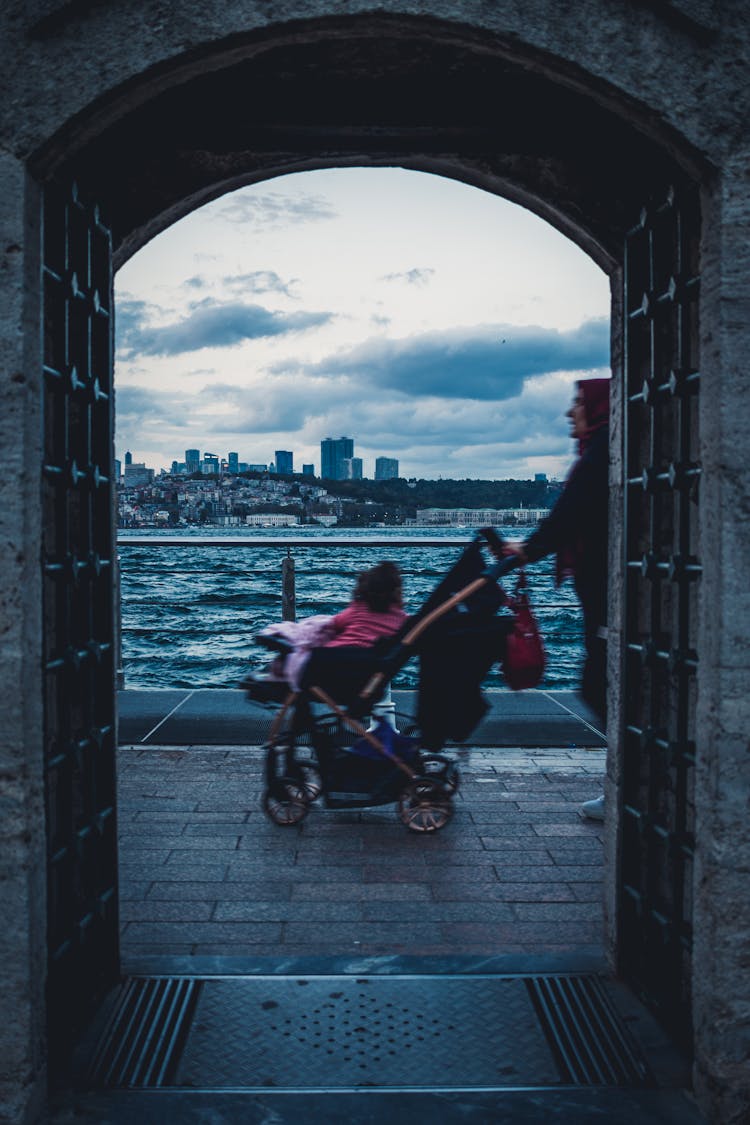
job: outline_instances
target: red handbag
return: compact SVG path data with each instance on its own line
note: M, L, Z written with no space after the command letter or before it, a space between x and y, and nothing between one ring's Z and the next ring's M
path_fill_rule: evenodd
M515 596L506 595L504 603L513 615L513 626L507 637L505 655L503 663L504 677L510 688L515 691L536 687L541 681L545 672L546 657L542 639L528 600L525 573L522 568L519 572Z

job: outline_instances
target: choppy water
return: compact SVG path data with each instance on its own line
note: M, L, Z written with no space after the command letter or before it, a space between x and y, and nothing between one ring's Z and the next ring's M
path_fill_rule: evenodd
M267 662L267 653L253 645L253 636L264 626L281 619L281 564L286 551L282 546L232 548L201 545L201 539L219 530L208 527L202 537L200 530L187 533L196 546L120 548L123 663L126 687L235 687L251 666L259 667ZM309 533L318 538L351 538L352 547L294 547L298 618L317 613L337 613L349 602L357 571L389 557L398 563L404 576L405 609L414 613L460 554L460 547L357 548L357 538L388 538L389 529L338 531L317 528ZM581 619L572 585L555 588L551 558L529 569L531 599L547 647L547 672L543 688L571 688L578 684L583 656ZM393 683L397 688L416 684L417 661L411 661ZM442 529L409 529L408 536L440 537ZM503 687L501 671L493 667L485 686ZM264 538L263 529L250 529L247 537ZM266 537L280 538L284 530L274 528ZM519 537L517 528L504 530L508 538ZM463 534L453 529L445 529L446 538ZM303 531L293 528L291 537L300 538Z

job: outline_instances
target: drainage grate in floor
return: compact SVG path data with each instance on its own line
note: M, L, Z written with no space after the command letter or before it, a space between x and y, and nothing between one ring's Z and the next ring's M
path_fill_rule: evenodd
M592 1085L627 1086L648 1084L648 1070L598 978L592 975L378 976L363 977L260 977L146 978L127 981L93 1064L93 1084L101 1086L219 1090L442 1090L537 1088Z
M650 1084L649 1071L634 1042L623 1026L600 980L594 976L535 976L527 978L526 985L540 1023L565 1082L575 1085L599 1085L622 1086Z
M112 1015L92 1061L91 1082L94 1086L153 1088L173 1085L177 1066L201 989L201 982L194 978L132 978L123 984Z

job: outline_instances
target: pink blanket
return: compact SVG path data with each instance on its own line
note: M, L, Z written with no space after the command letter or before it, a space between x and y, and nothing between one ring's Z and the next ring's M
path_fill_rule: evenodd
M312 649L325 646L334 635L331 623L334 618L330 615L314 615L295 622L284 621L267 626L261 631L261 635L280 637L294 645L294 651L284 658L281 674L273 670L271 674L272 678L280 678L288 681L293 690L299 690L302 673L310 655Z

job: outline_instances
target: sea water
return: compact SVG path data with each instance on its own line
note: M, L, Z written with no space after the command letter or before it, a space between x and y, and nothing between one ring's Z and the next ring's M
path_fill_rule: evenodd
M122 626L122 662L127 688L235 687L251 669L261 670L269 655L252 640L263 627L281 619L281 567L288 550L282 545L227 547L211 546L206 539L221 533L217 527L171 532L188 540L181 546L119 546ZM358 571L386 558L397 562L403 574L406 613L416 611L458 558L462 548L456 545L388 547L388 538L465 538L468 545L473 533L452 528L364 529L246 529L248 539L347 539L347 546L295 546L290 549L295 563L297 619L314 614L336 614L349 603ZM583 658L581 615L571 582L555 587L553 558L527 568L530 598L544 639L548 667L542 687L553 689L577 687ZM412 659L393 681L395 687L414 687L419 663ZM484 685L489 688L504 687L501 668L494 665ZM500 528L500 534L509 539L524 538L519 528ZM509 592L516 588L514 574L503 581ZM362 545L362 539L383 540L383 546ZM137 535L154 538L165 533L144 530ZM231 538L246 534L244 529L230 529Z

